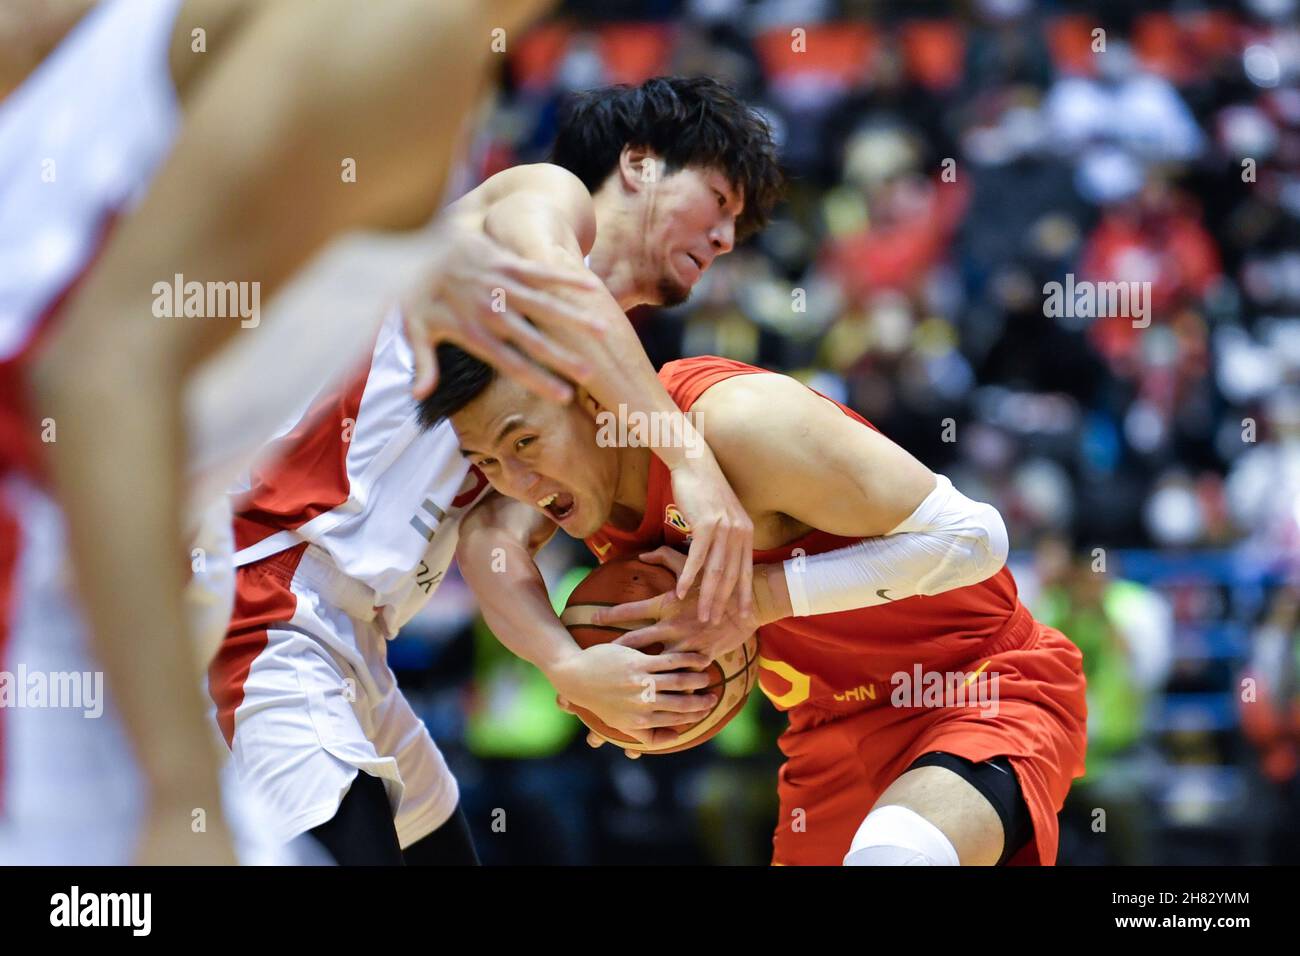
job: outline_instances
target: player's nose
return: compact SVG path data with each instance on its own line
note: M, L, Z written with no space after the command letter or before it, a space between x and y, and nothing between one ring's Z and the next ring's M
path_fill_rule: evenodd
M709 236L710 243L715 250L715 254L720 255L730 252L734 246L735 230L735 222L734 217L728 216L714 227Z

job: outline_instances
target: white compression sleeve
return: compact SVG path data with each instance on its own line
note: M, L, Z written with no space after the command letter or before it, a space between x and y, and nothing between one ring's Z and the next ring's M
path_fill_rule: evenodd
M977 583L997 573L1005 563L1008 551L1008 537L1002 518L992 506L966 498L944 475L936 475L936 487L907 519L883 537L866 538L852 546L812 556L793 557L783 562L784 573L795 616L808 616L878 605L909 597L936 594Z

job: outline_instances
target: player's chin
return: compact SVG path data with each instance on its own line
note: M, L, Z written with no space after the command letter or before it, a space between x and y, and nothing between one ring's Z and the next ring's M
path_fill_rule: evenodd
M572 520L561 526L570 536L583 540L598 532L608 522L608 509L599 507L586 507L588 502L584 500L580 502L583 507L581 511L574 515Z
M661 280L658 288L659 306L665 308L672 308L683 304L688 301L692 291L692 287L684 284L678 279L665 276Z
M584 540L599 531L603 526L605 522L588 520L571 527L565 527L564 530L571 536L580 540Z

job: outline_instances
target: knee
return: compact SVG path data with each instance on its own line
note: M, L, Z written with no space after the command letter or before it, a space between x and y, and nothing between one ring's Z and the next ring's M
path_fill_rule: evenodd
M960 865L956 849L946 835L935 825L914 811L902 806L888 805L871 811L860 826L843 861L845 866L953 866Z

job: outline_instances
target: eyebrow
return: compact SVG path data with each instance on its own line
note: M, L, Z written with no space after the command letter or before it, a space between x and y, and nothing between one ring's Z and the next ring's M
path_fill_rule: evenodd
M497 444L511 431L527 423L521 414L517 413L513 413L504 421L495 438L491 444ZM483 454L461 446L459 450L462 456L467 457L477 454Z

